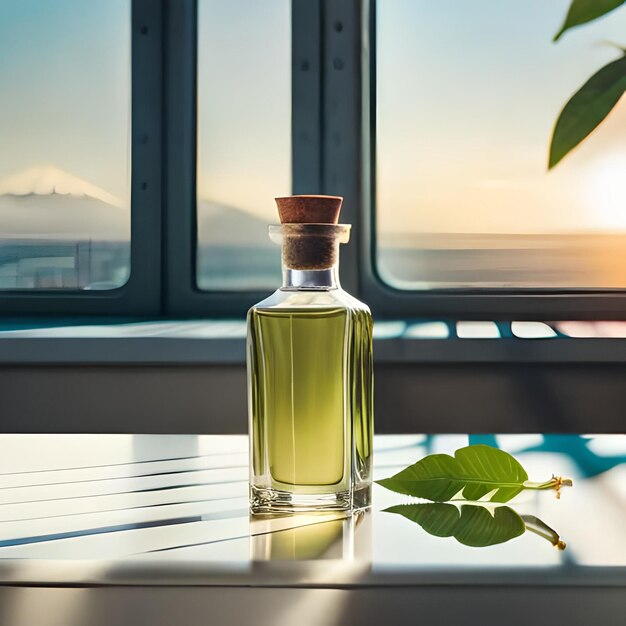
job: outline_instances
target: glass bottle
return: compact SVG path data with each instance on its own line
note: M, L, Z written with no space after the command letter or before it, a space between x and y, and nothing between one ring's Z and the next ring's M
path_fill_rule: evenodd
M277 200L282 226L270 226L270 239L282 245L283 285L274 294L251 308L248 314L248 378L250 457L250 501L252 514L321 510L351 510L369 506L372 474L373 417L372 320L369 308L341 289L338 274L338 245L348 242L350 226L336 223L342 198L323 196L294 196ZM331 204L336 205L336 216L330 218L324 209Z

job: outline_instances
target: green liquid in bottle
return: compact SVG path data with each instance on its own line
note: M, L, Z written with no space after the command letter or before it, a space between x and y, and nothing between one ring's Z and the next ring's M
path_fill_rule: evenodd
M371 372L371 317L368 311L339 306L323 307L316 306L308 308L255 308L250 311L250 365L252 457L252 485L264 489L303 495L347 494L361 483L365 485L371 481L372 436L373 432Z
M347 309L318 309L310 311L254 311L254 326L258 342L257 373L259 379L255 417L265 428L254 428L254 432L265 436L265 442L259 442L259 448L265 447L266 462L273 480L286 485L339 485L349 470L346 460L346 447L348 436L344 414L344 386L346 361L344 352L347 318Z

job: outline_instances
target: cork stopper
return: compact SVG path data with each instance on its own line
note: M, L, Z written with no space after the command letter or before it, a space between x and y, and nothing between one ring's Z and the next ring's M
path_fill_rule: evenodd
M343 200L343 198L338 196L312 195L296 195L294 196L275 198L277 204L280 220L282 224L295 223L314 223L337 224Z
M343 198L338 196L308 195L297 195L288 197L276 198L281 223L280 232L282 247L283 265L287 268L301 270L320 270L329 268L337 264L339 243L347 241L349 236L349 227L338 223ZM270 229L270 233L278 231Z

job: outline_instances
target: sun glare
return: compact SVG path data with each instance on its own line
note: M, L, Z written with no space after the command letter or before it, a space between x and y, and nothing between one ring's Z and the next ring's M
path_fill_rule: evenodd
M611 154L599 159L590 165L587 177L586 189L587 203L593 216L593 222L597 229L617 231L626 231L626 152Z

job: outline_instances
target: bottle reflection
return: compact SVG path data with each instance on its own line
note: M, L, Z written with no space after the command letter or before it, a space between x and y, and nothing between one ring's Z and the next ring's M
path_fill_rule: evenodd
M370 511L358 511L352 514L340 513L317 513L275 516L262 518L251 517L250 524L251 560L258 561L325 560L329 559L352 560L371 560L372 527Z

